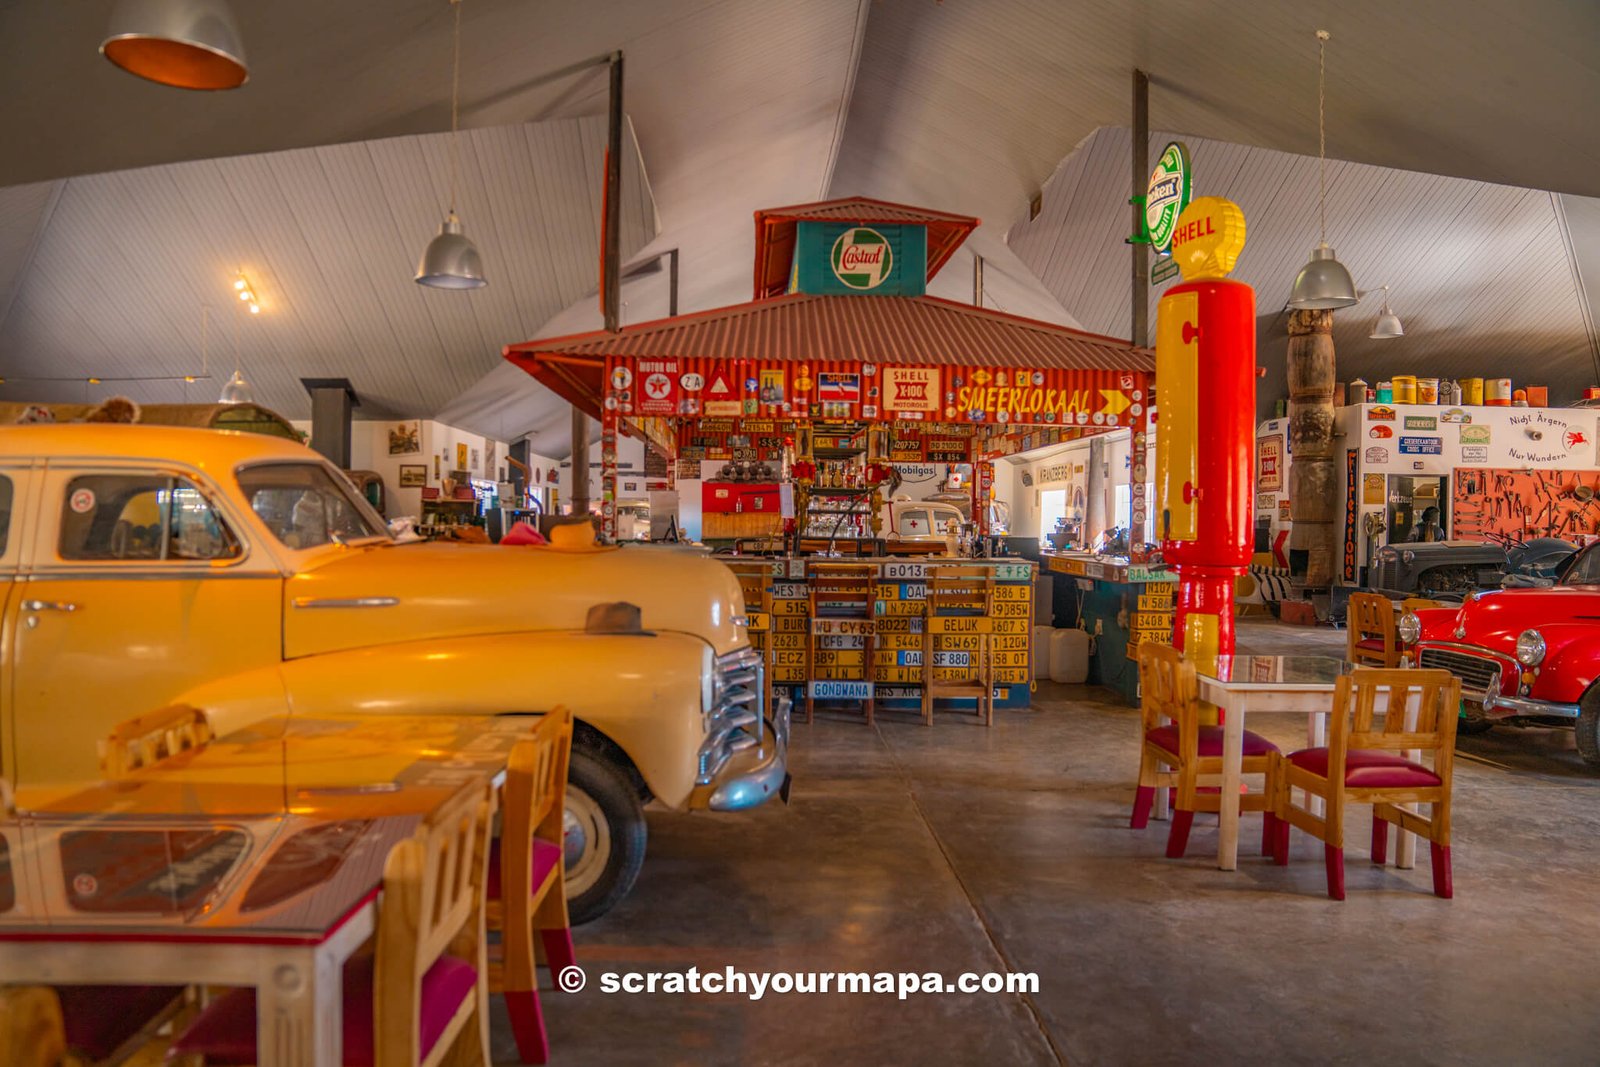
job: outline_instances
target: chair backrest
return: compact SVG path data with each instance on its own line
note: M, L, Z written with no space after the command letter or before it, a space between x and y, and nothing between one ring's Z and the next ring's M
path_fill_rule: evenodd
M467 782L423 821L414 835L392 847L384 867L384 890L376 937L374 1038L377 1064L417 1064L420 1060L419 1026L421 982L430 967L447 951L474 964L483 975L483 913L491 787L485 778Z
M509 758L504 789L501 841L502 900L514 900L513 886L519 878L525 879L531 868L531 838L535 836L560 846L563 838L564 800L573 729L572 710L559 706L542 717L527 737L517 742ZM528 887L522 886L522 894L525 898Z
M57 994L51 988L43 986L16 986L8 988L0 987L0 1063L12 1067L61 1067L68 1062L62 1010Z
M1179 725L1180 743L1192 735L1193 747L1197 747L1199 716L1198 681L1194 665L1178 650L1169 644L1148 640L1140 644L1138 651L1141 692L1141 713L1144 730L1156 728L1170 719Z
M927 609L930 614L953 613L966 613L989 616L993 610L994 584L994 569L990 567L965 565L937 565L925 571L925 594Z
M1361 654L1372 655L1372 651L1358 649L1359 642L1374 637L1383 641L1385 657L1395 654L1398 648L1394 607L1390 598L1374 593L1354 593L1349 599L1347 607L1348 657L1352 662L1360 662Z
M1434 771L1446 780L1452 759L1461 698L1459 680L1446 671L1434 669L1359 669L1337 679L1329 733L1330 769L1350 749L1419 750L1434 752ZM1407 728L1408 708L1416 706L1414 724ZM1379 695L1387 693L1387 702L1381 701Z
M875 611L878 564L808 562L807 568L807 586L810 611L813 618L823 615L843 617L871 617Z
M1401 606L1402 612L1413 612L1417 610L1439 608L1451 606L1442 601L1431 599L1415 597L1404 598Z
M173 706L119 723L99 745L101 772L108 778L115 779L177 754L204 746L215 736L204 711L186 706Z

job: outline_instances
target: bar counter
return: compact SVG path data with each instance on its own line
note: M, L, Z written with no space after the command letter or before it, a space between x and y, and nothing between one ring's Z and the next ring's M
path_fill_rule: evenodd
M892 710L919 706L924 675L922 635L926 616L924 579L932 568L976 566L995 569L994 603L982 630L990 635L995 668L996 707L1028 707L1032 688L1031 637L1034 624L1034 584L1039 565L1021 558L971 559L952 557L830 557L808 556L754 557L718 556L741 576L753 645L770 650L774 688L791 688L798 702L812 683L823 682L872 683L879 706ZM875 570L873 664L868 678L863 640L849 635L814 633L807 577L813 565L857 564ZM966 676L971 662L969 643L953 635L936 639L932 671L938 681ZM807 640L818 642L812 653L814 678L805 677ZM828 604L818 606L829 617L836 617Z
M1139 704L1137 648L1146 639L1171 640L1174 592L1178 575L1158 564L1137 564L1119 557L1100 557L1087 552L1045 551L1040 554L1045 570L1075 583L1080 624L1094 639L1088 682L1112 688L1126 704Z

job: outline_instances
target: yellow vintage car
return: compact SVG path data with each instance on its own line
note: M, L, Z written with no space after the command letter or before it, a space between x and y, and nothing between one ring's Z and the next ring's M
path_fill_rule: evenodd
M535 714L564 703L578 716L568 795L567 876L575 920L594 918L622 899L639 873L647 840L642 806L651 799L672 809L740 810L787 791L788 701L764 708L761 657L750 648L738 581L727 568L703 555L673 548L518 547L397 542L337 469L302 445L253 434L131 425L22 425L0 429L0 576L6 583L0 646L0 773L23 787L97 778L96 743L117 721L167 704L205 709L220 731L276 712Z

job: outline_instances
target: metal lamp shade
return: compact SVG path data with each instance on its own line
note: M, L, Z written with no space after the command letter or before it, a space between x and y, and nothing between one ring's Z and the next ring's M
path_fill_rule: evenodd
M1308 262L1295 278L1288 304L1292 308L1302 310L1319 310L1343 308L1356 304L1359 298L1350 272L1336 259L1333 249L1324 243L1314 249Z
M1404 336L1404 331L1398 316L1394 314L1386 301L1381 309L1380 314L1369 337L1371 339L1389 339Z
M463 233L459 218L452 212L441 226L439 234L429 242L419 263L415 281L426 286L444 289L472 289L486 286L480 255L476 247Z
M225 385L219 398L219 402L229 404L254 402L253 387L244 379L240 371L236 370Z
M242 86L249 76L240 35L226 0L119 0L113 11L107 36L99 49L114 64L138 76L169 86L198 90L226 90Z

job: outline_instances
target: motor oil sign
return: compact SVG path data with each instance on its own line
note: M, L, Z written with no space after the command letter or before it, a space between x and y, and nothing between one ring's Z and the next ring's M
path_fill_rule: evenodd
M924 294L927 271L926 230L922 225L863 224L801 220L796 223L795 282L800 292L823 295L857 294L914 296Z
M885 367L882 371L883 393L883 407L893 411L936 412L939 408L941 383L938 368Z

